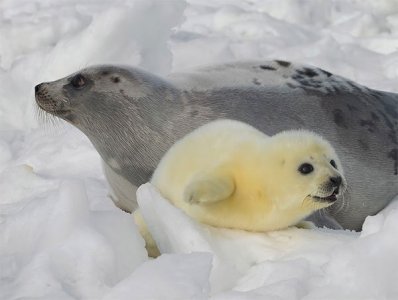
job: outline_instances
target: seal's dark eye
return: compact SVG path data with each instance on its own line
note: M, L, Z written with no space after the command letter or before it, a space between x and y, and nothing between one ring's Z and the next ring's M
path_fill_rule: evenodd
M74 88L81 88L85 85L86 81L85 77L80 74L75 75L71 80L71 83Z
M307 163L303 163L298 169L299 172L305 175L311 173L314 169L314 168L311 164Z
M330 163L336 170L337 168L337 166L335 161L333 160L331 160Z

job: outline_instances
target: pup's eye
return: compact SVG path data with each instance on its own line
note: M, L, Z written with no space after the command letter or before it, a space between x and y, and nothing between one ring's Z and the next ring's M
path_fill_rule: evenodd
M337 168L337 166L335 161L333 160L331 160L330 163L336 170Z
M310 173L313 172L314 168L311 164L307 163L303 163L298 169L299 172L305 175Z
M83 87L86 83L86 81L85 77L80 74L76 74L71 80L71 83L73 87L78 89Z

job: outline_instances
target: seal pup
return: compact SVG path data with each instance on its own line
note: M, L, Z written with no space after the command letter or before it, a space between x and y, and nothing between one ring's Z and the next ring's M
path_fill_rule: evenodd
M250 124L269 135L292 128L301 128L315 131L333 144L342 162L346 166L345 175L350 186L344 197L350 205L343 207L340 200L315 220L318 226L340 225L344 228L360 230L365 217L376 213L385 207L398 192L398 181L397 94L373 90L318 68L290 63L285 61L277 61L239 62L208 67L163 78L131 67L103 66L90 67L56 81L43 83L36 86L36 100L39 106L48 112L73 124L87 135L103 159L107 178L115 194L115 204L128 212L135 208L135 187L148 181L161 158L174 142L201 125L218 118L230 118Z
M161 160L153 175L151 182L164 197L195 219L203 223L217 227L239 229L258 232L263 232L285 228L298 223L316 210L330 206L345 192L346 184L341 164L332 146L319 136L311 132L294 130L282 132L270 137L251 126L241 122L230 120L219 120L200 127L174 144Z

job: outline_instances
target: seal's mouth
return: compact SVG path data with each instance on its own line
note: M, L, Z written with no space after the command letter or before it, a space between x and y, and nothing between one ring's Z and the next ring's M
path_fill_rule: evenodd
M36 95L36 102L40 109L41 109L47 112L56 116L62 116L67 115L71 113L71 110L61 108L57 108L54 101L45 101L41 100L41 98Z
M317 202L321 202L332 203L336 201L339 194L339 187L338 187L328 196L323 197L311 195L312 199L313 197Z

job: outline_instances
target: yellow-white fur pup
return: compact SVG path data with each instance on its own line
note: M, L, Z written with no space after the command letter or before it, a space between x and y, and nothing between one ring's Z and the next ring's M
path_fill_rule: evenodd
M332 205L345 190L346 184L340 162L332 146L324 139L312 132L299 130L285 131L271 137L244 123L231 120L217 120L201 127L186 136L172 146L162 159L154 173L151 182L159 190L162 195L193 218L203 223L218 227L241 229L252 231L267 231L280 229L296 224L314 211Z

